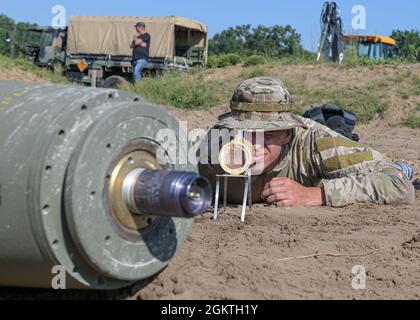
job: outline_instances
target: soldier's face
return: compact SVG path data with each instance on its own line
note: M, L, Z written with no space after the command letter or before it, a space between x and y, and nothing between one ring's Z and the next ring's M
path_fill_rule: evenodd
M255 163L252 169L253 173L257 174L269 172L277 163L281 155L282 146L289 143L291 139L292 135L292 130L286 130L282 131L265 132L262 140L257 134L253 134L253 145L254 159Z

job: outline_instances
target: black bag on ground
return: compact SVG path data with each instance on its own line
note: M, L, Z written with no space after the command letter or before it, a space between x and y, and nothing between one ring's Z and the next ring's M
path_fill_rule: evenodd
M357 142L361 139L357 134L353 133L357 120L356 115L352 112L333 104L327 104L319 107L310 107L312 108L304 113L303 117L311 119L321 124L326 126L347 138Z

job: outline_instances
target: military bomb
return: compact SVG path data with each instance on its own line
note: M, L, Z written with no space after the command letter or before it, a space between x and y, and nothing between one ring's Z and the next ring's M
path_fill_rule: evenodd
M169 263L184 242L192 224L191 218L206 212L211 202L212 192L208 181L197 175L195 166L179 165L175 161L163 166L156 156L160 145L156 140L159 131L169 129L178 134L179 122L165 111L136 96L115 90L58 85L36 84L0 80L0 285L51 288L52 268L60 266L66 270L67 288L115 289L124 287L157 274Z

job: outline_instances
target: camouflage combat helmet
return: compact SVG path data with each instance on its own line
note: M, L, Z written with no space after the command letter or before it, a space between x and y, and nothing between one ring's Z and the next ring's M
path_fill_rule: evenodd
M302 126L303 122L298 117L291 113L293 104L290 94L287 88L280 79L269 77L259 77L249 79L239 84L234 93L230 103L231 112L220 116L218 126L232 129L240 129L253 131L257 130L272 131L292 129Z

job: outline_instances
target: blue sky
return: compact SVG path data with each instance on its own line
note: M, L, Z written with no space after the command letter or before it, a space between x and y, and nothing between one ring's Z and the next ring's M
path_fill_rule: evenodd
M210 36L231 26L242 24L250 24L255 26L259 24L268 25L278 24L282 25L291 24L302 36L305 48L315 50L320 31L319 22L319 17L324 0L198 0L155 0L151 1L131 0L105 1L93 0L39 0L35 1L21 0L0 0L0 13L4 13L18 21L35 22L44 25L50 25L52 17L51 9L55 5L62 5L66 8L67 18L76 15L111 15L146 16L179 15L199 20L206 23L209 27ZM366 31L356 33L363 33L389 35L393 29L415 29L420 30L420 0L337 0L347 33L352 33L351 22L353 17L352 12L353 5L365 5L367 16Z

